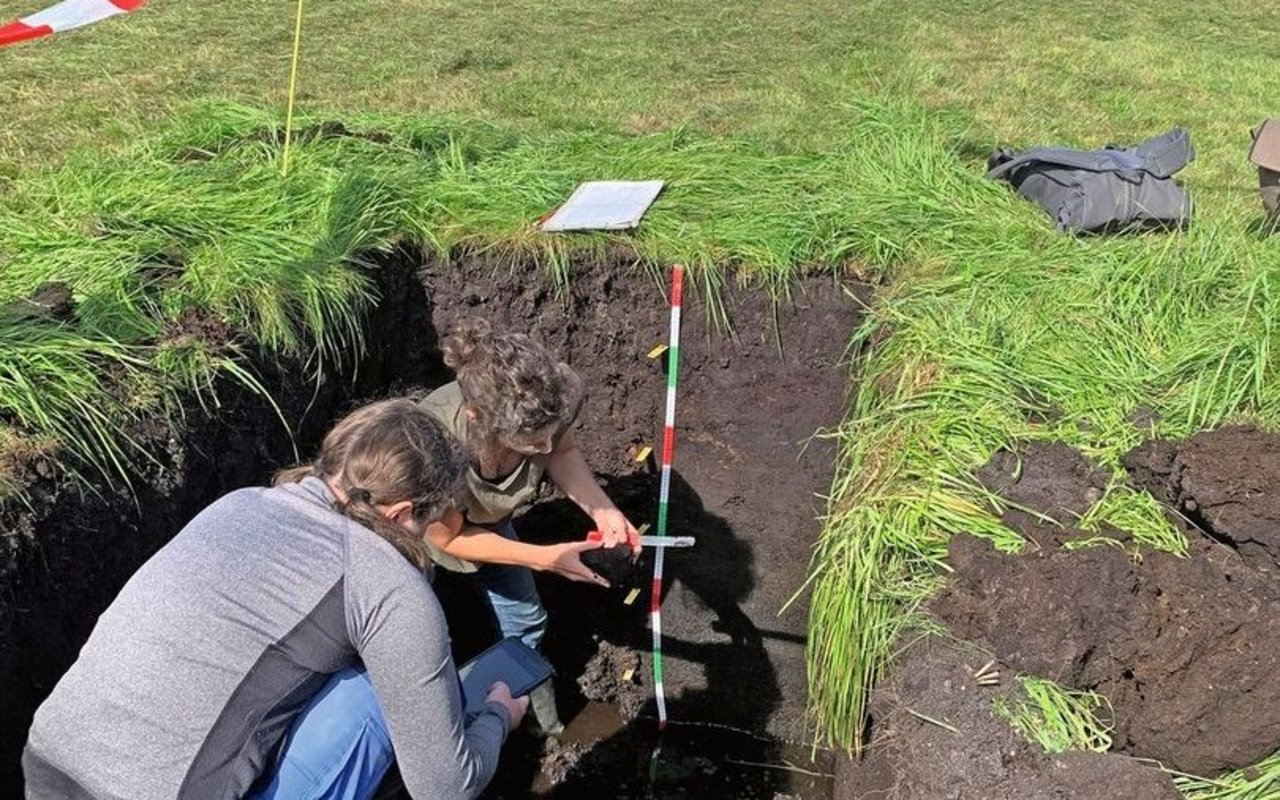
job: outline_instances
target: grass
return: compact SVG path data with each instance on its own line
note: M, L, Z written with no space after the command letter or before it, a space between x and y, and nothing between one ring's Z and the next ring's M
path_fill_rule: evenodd
M1256 765L1213 779L1177 774L1173 782L1188 800L1273 800L1280 795L1280 752Z
M996 714L1006 720L1029 741L1037 744L1048 753L1059 753L1071 750L1083 750L1101 753L1109 750L1112 744L1111 726L1099 716L1111 716L1110 705L1105 698L1095 692L1070 690L1051 681L1030 676L1019 676L1017 692L1009 698L995 700L993 708ZM1280 752L1258 764L1215 778L1206 778L1170 771L1175 787L1189 800L1273 800L1280 795Z
M1116 482L1111 486L1101 499L1074 524L1083 531L1104 533L1104 524L1129 533L1137 544L1180 555L1186 555L1188 543L1184 534L1173 526L1164 507L1147 492L1133 489L1124 483ZM1103 534L1102 539L1118 541Z
M839 3L828 0L775 3L747 0L729 6L678 0L654 6L580 0L461 3L444 0L370 0L356 13L340 4L307 6L300 89L300 107L328 117L373 109L418 114L459 113L534 131L649 133L682 129L747 138L777 153L816 152L840 147L867 96L915 97L933 108L961 111L973 124L957 136L965 152L984 156L996 140L1022 143L1127 139L1181 122L1192 128L1202 153L1198 189L1215 193L1215 204L1249 205L1250 172L1241 159L1247 127L1274 107L1278 22L1265 6L1233 0L1205 9L1189 0L1129 4L1120 16L1099 0L1063 5L1038 0L1016 6L978 0ZM6 98L6 120L0 127L0 173L60 158L82 144L123 146L157 126L192 99L215 96L282 110L292 36L292 7L250 3L230 13L216 0L154 0L144 10L77 33L0 51L0 95ZM0 16L16 16L40 5L32 0L0 0Z
M1038 744L1048 753L1060 753L1069 750L1084 750L1101 753L1111 749L1111 727L1098 718L1099 712L1110 707L1101 695L1090 691L1072 691L1050 681L1029 676L1019 676L1017 694L1006 700L995 700L994 710L1028 740Z
M855 342L875 343L859 366L863 375L849 419L836 434L843 447L826 530L815 560L810 671L811 696L835 742L855 744L869 687L881 676L892 641L946 573L946 541L958 531L993 536L999 510L968 477L997 450L1020 441L1064 440L1112 469L1118 480L1087 516L1088 524L1106 523L1176 553L1184 547L1152 500L1121 489L1120 456L1147 435L1180 437L1230 418L1246 417L1273 426L1280 414L1280 389L1270 345L1280 253L1248 230L1247 217L1207 209L1188 235L1084 239L1053 236L1036 214L989 186L947 150L945 129L885 125L898 159L880 164L875 187L861 186L881 201L879 242L896 280L881 296ZM1128 420L1140 408L1153 409L1161 418L1153 430L1141 431ZM950 520L933 513L940 506L971 510Z
M54 440L97 470L127 480L131 462L147 455L128 436L137 415L175 408L189 392L208 394L218 374L252 384L244 358L257 354L308 359L318 376L362 348L361 315L376 299L365 257L407 239L438 253L469 247L536 253L564 278L576 254L612 247L631 249L640 264L686 263L704 292L714 294L725 264L742 264L745 276L775 292L784 292L791 273L812 265L839 265L876 244L861 233L875 207L860 208L845 183L869 151L875 125L854 132L853 144L831 153L779 157L750 142L675 132L638 136L567 133L522 136L501 127L449 118L353 115L349 135L316 135L321 128L305 122L288 178L279 178L279 133L273 116L241 106L214 103L118 155L85 154L18 184L0 199L0 303L12 306L52 280L69 284L78 308L73 324L23 316L5 328L11 345L0 359L0 416L15 441ZM584 178L654 176L673 181L636 236L544 237L532 223Z
M1000 504L970 478L995 450L1026 440L1065 440L1113 470L1113 485L1081 522L1102 542L1113 528L1172 553L1186 546L1149 496L1125 490L1119 457L1147 435L1177 437L1233 419L1280 423L1280 384L1270 346L1280 289L1280 250L1259 235L1254 173L1243 159L1247 126L1276 109L1280 23L1261 3L1132 3L1118 16L1107 3L869 2L594 4L408 2L308 7L300 102L312 117L390 131L390 144L348 139L304 142L288 180L275 179L279 148L255 135L279 120L291 29L287 7L156 0L140 13L46 41L0 51L0 91L7 99L0 139L0 300L21 296L51 277L74 282L83 318L74 330L26 329L0 357L0 439L46 448L52 436L108 468L130 452L121 437L135 408L202 385L255 349L336 356L357 343L359 313L371 301L369 275L350 269L352 256L408 237L440 251L464 245L536 251L563 276L574 258L561 239L541 238L528 224L584 177L666 177L671 183L636 238L572 240L587 249L621 244L647 264L688 261L711 291L724 264L737 264L775 292L798 270L855 264L865 274L891 278L852 344L864 348L848 420L836 431L840 460L811 580L810 693L826 739L856 746L870 688L888 667L892 641L946 576L946 542L956 532L976 532L1010 553L1022 542L999 523ZM1055 236L1039 213L981 177L981 160L995 143L1131 141L1177 124L1191 128L1200 156L1184 176L1198 203L1196 225L1185 235L1084 239ZM229 342L172 335L187 313L227 323ZM265 111L225 105L169 120L194 97L227 96ZM106 374L140 388L103 407L97 382ZM22 411L51 379L58 414ZM41 359L35 343L58 335L78 342ZM97 423L69 422L87 402L107 415ZM1160 419L1143 431L1128 421L1142 407ZM28 10L28 3L0 0L0 12ZM182 160L196 149L213 158Z

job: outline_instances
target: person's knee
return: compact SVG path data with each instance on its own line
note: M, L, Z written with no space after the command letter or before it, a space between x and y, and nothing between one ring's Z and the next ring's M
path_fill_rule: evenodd
M335 674L323 691L328 693L328 704L331 709L340 710L348 715L380 716L375 692L372 683L363 667L348 667Z

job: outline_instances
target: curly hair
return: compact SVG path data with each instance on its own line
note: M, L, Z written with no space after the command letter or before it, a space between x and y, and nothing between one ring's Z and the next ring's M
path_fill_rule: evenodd
M334 502L334 509L382 536L416 566L423 570L431 564L423 539L386 519L375 506L411 500L416 520L430 522L455 507L468 462L455 438L430 414L411 401L403 398L375 402L361 407L338 422L325 437L315 462L276 473L275 486L313 476L337 483L348 499Z
M539 432L551 426L568 424L575 416L584 396L583 380L568 365L559 361L544 347L525 334L494 332L489 322L479 318L465 318L456 322L442 345L445 364L455 371L464 403L476 414L472 426L480 441L491 443L498 436L517 437Z

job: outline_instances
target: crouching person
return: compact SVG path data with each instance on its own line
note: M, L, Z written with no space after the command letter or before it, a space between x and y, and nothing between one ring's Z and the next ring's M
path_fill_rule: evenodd
M525 714L527 698L513 699L502 683L491 688L482 712L467 718L441 609L426 577L424 535L437 525L457 529L463 522L452 501L468 461L436 419L405 399L368 404L343 420L327 436L315 464L278 475L275 487L234 491L202 512L136 573L101 618L77 660L36 714L23 759L28 798L362 798L371 796L395 757L407 790L416 798L469 798L479 794L494 775L503 741Z

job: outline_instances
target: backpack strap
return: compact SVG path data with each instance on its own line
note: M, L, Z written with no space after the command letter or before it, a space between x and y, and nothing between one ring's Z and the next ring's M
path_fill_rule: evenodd
M1029 150L1001 163L988 171L987 177L991 179L1003 179L1019 167L1033 163L1049 164L1067 168L1095 172L1112 172L1132 180L1138 179L1137 172L1146 170L1146 162L1142 157L1130 151L1114 150L1083 151L1066 148L1052 148L1042 147Z

